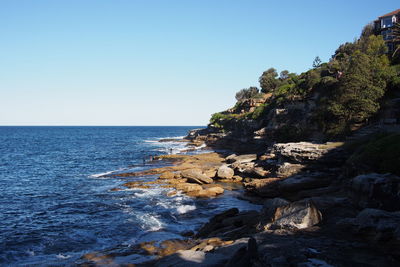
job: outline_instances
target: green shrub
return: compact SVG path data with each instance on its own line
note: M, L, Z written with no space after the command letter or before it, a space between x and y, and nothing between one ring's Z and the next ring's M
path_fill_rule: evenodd
M376 136L370 141L363 145L349 158L348 163L359 168L359 171L364 172L392 173L400 176L400 134L381 134Z

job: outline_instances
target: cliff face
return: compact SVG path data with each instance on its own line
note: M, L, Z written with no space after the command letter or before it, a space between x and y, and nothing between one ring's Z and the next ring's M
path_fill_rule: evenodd
M293 98L277 104L276 98L271 94L262 94L254 99L247 99L238 103L233 107L223 112L214 114L207 128L199 131L196 130L189 135L189 139L198 141L200 140L211 146L229 149L240 152L257 152L261 147L265 148L269 144L273 142L299 141L320 140L324 138L319 129L314 119L316 108L317 94L312 93L308 98Z

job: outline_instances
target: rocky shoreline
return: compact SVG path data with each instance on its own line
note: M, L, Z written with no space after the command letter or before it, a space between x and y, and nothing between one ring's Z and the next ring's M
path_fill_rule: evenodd
M320 143L298 142L296 143L279 143L268 146L263 151L252 154L236 154L227 151L188 155L166 155L153 158L171 163L171 165L139 172L117 174L121 177L143 177L151 175L159 176L157 180L149 182L139 180L122 184L126 188L150 188L155 185L171 189L166 197L182 192L193 198L211 198L224 194L225 190L243 186L245 193L240 197L263 206L262 210L240 212L234 207L213 217L195 233L182 233L183 239L166 240L158 244L151 242L141 243L124 252L90 253L84 256L82 266L133 266L127 263L117 264L115 260L118 257L139 254L156 256L156 260L134 266L223 266L400 266L400 254L397 249L400 244L400 178L394 175L371 173L350 177L347 164L349 153L344 143ZM192 131L185 140L192 146L214 145L217 137L204 134L204 130Z

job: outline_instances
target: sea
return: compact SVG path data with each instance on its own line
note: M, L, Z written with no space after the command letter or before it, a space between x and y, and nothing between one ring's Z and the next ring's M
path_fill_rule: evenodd
M0 131L0 266L70 266L81 260L82 255L96 251L109 250L119 246L128 247L146 241L160 241L174 238L183 239L181 233L189 231L195 231L212 216L229 208L236 207L240 210L258 209L260 207L239 199L240 191L226 191L223 196L210 199L193 199L182 194L170 197L166 196L171 189L158 187L147 189L129 189L121 186L128 181L141 180L155 180L156 176L130 178L117 177L108 175L165 166L163 162L149 162L150 157L171 153L188 153L186 145L180 139L196 126L172 127L65 127L1 126ZM150 259L148 257L137 255L131 263L139 263ZM167 142L158 142L164 138L173 139ZM204 153L203 149L189 153ZM117 192L112 188L123 188Z

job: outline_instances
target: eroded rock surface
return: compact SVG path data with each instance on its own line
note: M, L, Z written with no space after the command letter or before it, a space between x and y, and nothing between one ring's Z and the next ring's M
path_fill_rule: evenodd
M281 157L297 162L305 162L314 161L320 158L330 150L324 147L320 144L315 144L307 142L298 142L296 143L279 143L274 145L272 149L272 153L279 155Z
M355 204L362 208L376 208L385 210L392 211L400 210L400 177L394 175L386 174L382 174L372 173L370 174L360 175L352 179L351 186L352 198Z

